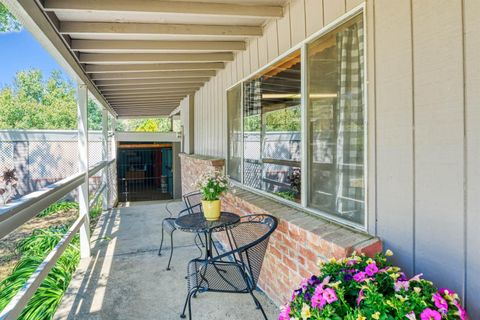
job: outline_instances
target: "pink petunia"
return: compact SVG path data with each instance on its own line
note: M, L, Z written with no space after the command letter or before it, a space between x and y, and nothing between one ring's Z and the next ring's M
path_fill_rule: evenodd
M365 272L359 272L353 276L354 280L357 282L361 282L365 280L365 274L366 276Z
M279 320L290 320L290 311L291 313L290 305L288 304L286 305L284 305L281 309L281 311L279 315Z
M454 300L454 305L457 307L459 316L461 320L467 320L468 318L468 316L466 310L464 309L463 308L457 300Z
M313 308L317 308L321 310L325 306L327 302L323 296L322 294L317 294L317 293L313 295L311 299L312 305Z
M427 308L421 313L420 318L422 320L441 320L441 315L438 311L430 309L431 308Z
M329 305L330 304L338 300L337 296L336 295L335 290L331 288L328 288L324 290L322 296L323 294L323 297L326 301Z
M356 303L357 301L357 306L359 306L361 302L361 301L365 299L364 291L363 287L359 292L358 299L357 297Z
M439 310L440 312L444 313L444 314L448 312L448 304L446 300L438 293L434 293L436 294L433 294L433 300L435 304L435 305Z
M375 262L368 264L367 267L365 269L365 273L369 276L373 276L378 272L378 268L375 263Z
M399 292L401 289L405 289L403 290L408 291L409 287L409 282L407 281L396 281L394 284L394 288L395 292Z

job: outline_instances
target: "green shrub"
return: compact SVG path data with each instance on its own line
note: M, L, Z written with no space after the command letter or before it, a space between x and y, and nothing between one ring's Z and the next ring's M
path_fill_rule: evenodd
M73 209L78 209L79 207L77 202L67 201L61 201L55 203L51 205L47 208L40 212L37 216L40 217L44 217L53 214L61 212L64 212Z

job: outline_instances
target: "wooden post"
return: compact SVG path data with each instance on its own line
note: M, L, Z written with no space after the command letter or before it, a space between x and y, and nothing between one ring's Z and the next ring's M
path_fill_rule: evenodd
M88 111L87 107L88 95L87 85L78 83L77 88L77 111L78 129L79 171L85 173L84 182L77 188L78 192L79 212L80 216L85 216L84 222L80 228L80 250L81 258L86 258L90 256L90 242L89 219L89 200L88 157L89 154L88 149L88 134L87 115Z
M104 108L102 108L102 161L108 161L108 121L108 111ZM102 172L102 183L105 187L102 198L103 198L102 205L102 209L105 211L109 209L110 189L109 166L105 166Z

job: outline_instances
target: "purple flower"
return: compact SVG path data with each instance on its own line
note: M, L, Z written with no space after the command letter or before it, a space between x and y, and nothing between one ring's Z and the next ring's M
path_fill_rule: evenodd
M335 290L331 288L328 288L324 290L322 296L323 294L323 298L330 304L338 300L337 296L336 295Z
M312 275L310 279L308 281L308 285L313 286L319 285L320 281L315 275Z
M302 290L306 290L308 287L308 279L303 279L300 284L300 286Z
M435 304L435 305L439 310L439 311L443 313L447 313L448 309L448 304L446 300L438 293L435 293L433 296L433 300Z
M361 282L365 280L365 272L358 272L358 273L353 276L355 277L353 277L356 282Z
M408 279L405 273L404 272L400 272L400 278L399 276L398 280L403 281L407 281Z
M358 263L357 262L355 259L351 259L347 261L346 265L348 266L352 266Z
M409 287L409 282L407 281L396 281L394 284L394 288L395 292L399 292L401 289L405 289L403 290L408 291Z
M284 305L281 309L281 311L279 315L279 320L290 320L290 305L286 304L288 305Z
M352 275L347 273L347 274L344 275L344 280L346 281L350 281L354 278L353 277Z
M357 306L359 306L362 300L365 299L364 293L364 289L362 288L359 292L358 299L357 297L356 303L357 301Z
M365 273L369 276L373 276L378 272L378 268L375 263L375 262L368 264L367 267L365 269Z
M307 291L306 293L305 291L304 299L305 301L309 301L311 297L311 295L309 291Z
M426 308L421 314L420 316L421 320L441 320L441 314L437 311L433 310L429 308Z

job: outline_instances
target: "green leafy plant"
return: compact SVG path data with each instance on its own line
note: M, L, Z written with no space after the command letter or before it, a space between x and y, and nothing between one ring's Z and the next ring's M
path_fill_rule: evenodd
M59 259L48 275L44 280L20 315L19 319L28 320L46 320L52 318L59 304L75 270L80 258L79 253L79 239L77 234ZM42 262L47 254L53 249L68 230L68 226L62 226L45 229L38 229L20 243L18 249L22 253L22 257L15 267L11 274L0 283L0 310L2 310L23 286L36 269Z
M462 306L458 295L447 288L436 288L433 283L422 278L422 274L409 278L399 268L388 263L386 256L393 255L388 249L386 255L378 254L373 258L356 254L341 260L332 259L327 263L320 265L320 273L302 281L299 288L294 291L290 302L283 307L278 320L315 320L325 319L338 320L342 319L353 320L362 320L373 319L377 320L404 319L415 320L468 319L468 315Z
M206 201L212 201L219 200L222 195L229 189L229 181L228 177L220 173L215 171L216 172L208 173L203 175L196 181L195 186L199 189L202 194L202 199Z
M51 205L47 208L40 212L37 216L40 217L44 217L49 215L74 209L78 210L79 207L77 202L69 201L61 201L55 203Z
M280 191L275 193L276 195L282 198L290 201L294 201L295 199L296 193L292 191Z

